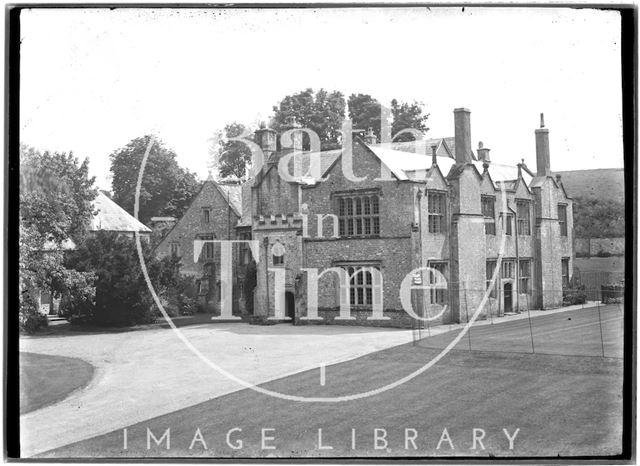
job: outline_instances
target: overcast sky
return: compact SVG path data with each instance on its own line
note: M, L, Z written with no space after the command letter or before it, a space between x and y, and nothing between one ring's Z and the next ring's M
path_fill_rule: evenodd
M535 167L534 130L543 111L550 134L552 170L622 167L620 18L617 12L563 9L431 8L357 8L353 9L253 10L52 9L23 11L21 27L21 141L41 149L72 151L81 158L90 157L91 170L102 188L110 189L108 154L134 138L152 131L177 152L180 164L207 177L209 138L229 121L249 123L268 119L274 106L283 96L309 87L370 94L385 104L393 99L424 102L429 118L429 137L453 136L453 108L464 107L471 109L471 130L474 147L482 140L495 162L515 164L523 157L531 169Z

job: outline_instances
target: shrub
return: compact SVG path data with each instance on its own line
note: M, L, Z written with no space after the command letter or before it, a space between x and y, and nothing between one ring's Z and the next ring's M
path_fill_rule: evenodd
M563 305L565 306L579 304L584 304L587 298L586 289L585 285L579 284L570 285L569 287L563 287Z
M95 276L92 272L84 273L78 272L74 270L68 270L66 274L65 284L58 313L59 315L68 319L76 318L91 318L95 310Z
M19 302L19 324L20 330L26 333L31 334L42 328L47 327L48 323L47 316L40 313L35 301L29 292L25 291L20 295Z
M625 288L624 281L617 283L612 283L605 285L601 285L601 294L603 303L617 303L624 302L624 292Z
M86 239L69 258L69 264L81 272L95 272L95 305L82 321L101 326L125 326L155 322L157 314L156 307L142 272L134 240L116 233L100 231L93 236ZM175 258L155 259L149 246L143 243L143 254L150 278L159 295L166 297L168 288L174 285L179 267L179 263Z
M174 317L178 315L192 315L198 312L197 289L196 281L193 277L178 275L172 279L172 283L168 286L165 293L163 305L167 313L170 317Z

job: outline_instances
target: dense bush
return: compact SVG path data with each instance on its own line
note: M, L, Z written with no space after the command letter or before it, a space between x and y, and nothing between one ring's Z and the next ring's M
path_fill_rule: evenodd
M154 322L158 313L154 302L143 275L136 248L135 240L116 233L104 231L86 239L68 259L68 265L81 272L93 272L95 276L95 291L94 306L84 306L85 313L81 317L84 322L102 326L126 326ZM178 259L169 257L161 260L155 259L149 245L143 243L143 255L150 279L160 297L168 295L168 288L175 286L178 279L179 263Z
M19 300L19 322L20 330L26 333L35 333L39 328L47 327L48 323L47 316L40 313L38 309L35 301L32 297L29 292L26 291L21 294Z
M182 276L178 275L167 287L161 298L165 311L171 318L180 315L193 315L198 311L197 290L196 282L194 278L189 276Z
M563 287L563 305L565 306L578 304L582 304L586 303L587 296L586 289L585 285L573 283L568 287Z
M624 302L624 292L625 288L624 281L618 283L612 283L605 285L601 285L601 290L602 302L606 304L611 303L617 303Z

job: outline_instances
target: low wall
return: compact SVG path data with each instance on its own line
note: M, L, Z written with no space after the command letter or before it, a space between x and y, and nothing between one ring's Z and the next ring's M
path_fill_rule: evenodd
M604 256L620 256L625 254L625 238L576 238L574 243L575 253L577 257Z
M400 310L384 310L384 317L390 318L386 320L367 320L373 313L369 310L363 310L351 309L351 316L355 319L347 320L335 320L339 315L339 309L321 309L318 309L319 320L303 320L297 315L294 323L297 325L350 325L380 327L413 328L415 320L404 311Z

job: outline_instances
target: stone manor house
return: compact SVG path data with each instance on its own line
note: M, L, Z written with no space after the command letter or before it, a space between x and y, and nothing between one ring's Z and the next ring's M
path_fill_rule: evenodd
M279 149L276 132L264 126L257 130L254 139L264 154L264 166L243 185L206 181L184 216L167 231L155 251L159 256L171 254L182 256L183 272L198 278L200 303L216 315L227 280L232 280L234 315L255 319L286 315L298 323L349 323L390 326L411 326L413 321L399 292L404 281L409 288L409 305L416 314L433 318L432 324L467 321L482 304L481 314L501 315L530 308L545 309L562 306L562 290L573 278L573 203L558 177L550 172L549 132L541 116L540 128L535 129L536 171L531 171L523 161L512 167L491 163L489 150L480 142L475 153L472 147L469 109L454 109L454 137L378 145L373 131L353 136L351 164L344 149L310 153L302 150L302 131L291 131L289 148ZM226 275L221 269L221 247L211 240L256 240L257 250L238 242L231 251L234 272ZM279 159L286 156L291 176L283 177L278 170ZM311 305L317 306L320 321L304 320ZM317 280L317 296L308 296L309 280ZM339 312L349 304L350 320ZM283 284L284 292L276 293L276 283ZM345 276L335 272L335 267L346 271Z

